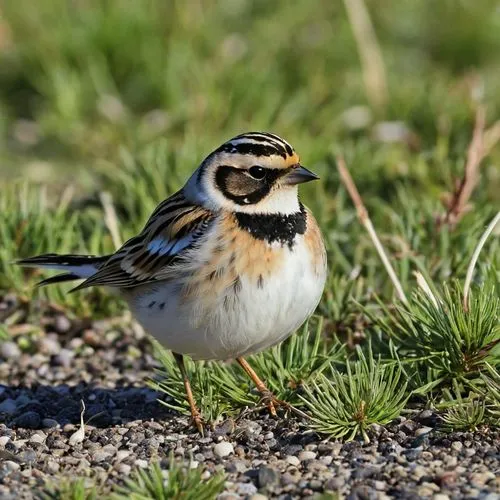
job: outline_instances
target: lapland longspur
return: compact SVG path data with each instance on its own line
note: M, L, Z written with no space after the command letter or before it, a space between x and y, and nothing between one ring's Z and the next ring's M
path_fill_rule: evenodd
M313 313L321 297L326 277L326 252L319 228L311 212L299 201L297 185L319 178L301 165L298 156L286 141L271 133L252 132L237 136L222 145L205 159L180 191L161 203L152 214L141 233L128 241L113 254L100 257L48 254L20 260L21 265L63 270L67 272L41 281L46 284L85 278L74 290L96 285L117 288L140 324L162 344L173 352L182 373L194 423L202 432L202 421L194 400L182 357L186 355L196 360L237 360L266 398L271 412L275 413L275 399L244 357L268 348L286 339Z

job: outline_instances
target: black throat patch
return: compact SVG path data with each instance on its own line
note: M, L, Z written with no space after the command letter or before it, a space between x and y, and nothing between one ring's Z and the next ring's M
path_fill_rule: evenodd
M235 215L239 225L243 229L249 232L254 238L267 241L269 243L279 242L282 245L287 245L291 249L293 246L296 234L305 234L307 223L307 215L304 207L300 202L300 211L290 214L250 214L238 212Z

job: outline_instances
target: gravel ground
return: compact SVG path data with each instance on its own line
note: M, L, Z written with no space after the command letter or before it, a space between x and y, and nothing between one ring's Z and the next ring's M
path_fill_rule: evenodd
M304 498L329 489L351 499L428 498L443 500L450 498L471 498L500 499L500 432L442 434L436 431L437 417L427 409L412 419L401 418L386 428L373 428L371 444L330 442L313 433L304 432L304 427L295 419L272 419L267 414L225 423L202 439L188 427L188 419L171 412L157 400L165 397L146 386L145 379L154 375L155 364L147 338L134 326L104 322L71 321L59 311L48 311L40 316L37 328L24 322L25 313L13 297L0 297L0 321L17 314L13 334L22 336L28 352L21 352L16 342L4 342L0 349L0 499L33 499L46 482L65 475L72 477L89 475L107 487L129 475L136 467L146 467L151 460L165 460L172 449L177 457L190 458L204 468L206 478L221 469L227 473L228 481L222 499ZM70 438L79 427L81 400L85 402L86 435L82 443L71 443Z

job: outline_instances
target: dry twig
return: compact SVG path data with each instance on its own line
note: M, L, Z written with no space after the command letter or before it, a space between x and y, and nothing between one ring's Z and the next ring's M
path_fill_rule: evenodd
M444 204L447 210L445 214L437 220L439 228L445 223L453 228L470 209L470 199L475 188L479 180L479 168L482 161L485 158L500 139L500 120L485 131L486 113L484 106L478 105L476 113L475 124L472 139L468 149L467 158L464 171L464 175L452 194L447 194L444 199Z
M355 206L359 220L366 229L381 259L401 301L405 304L409 303L404 293L403 288L393 268L377 235L373 225L369 217L365 206L344 161L343 157L337 157L337 167L341 178L348 192L352 199Z

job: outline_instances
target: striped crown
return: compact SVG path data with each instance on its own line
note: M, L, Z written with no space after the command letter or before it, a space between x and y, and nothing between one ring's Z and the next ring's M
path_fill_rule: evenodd
M274 134L263 132L249 132L237 136L231 139L218 148L214 153L223 153L249 155L259 157L263 157L280 156L284 161L283 168L299 160L292 146L282 138Z

